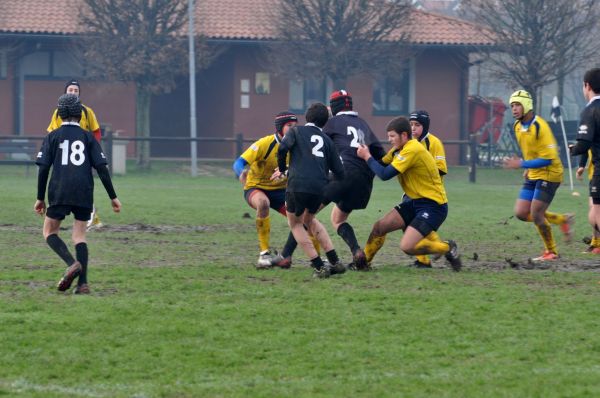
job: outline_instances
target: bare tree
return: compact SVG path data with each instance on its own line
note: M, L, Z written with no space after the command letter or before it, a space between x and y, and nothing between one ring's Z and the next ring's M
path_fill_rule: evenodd
M86 7L81 11L80 22L87 29L88 34L81 44L86 67L90 75L126 82L134 82L136 87L136 116L137 136L150 137L150 108L152 95L167 92L176 86L175 79L187 71L186 24L188 20L187 13L187 0L84 0ZM137 142L137 164L142 168L149 168L149 141ZM200 40L198 51L200 63L208 60L205 43Z
M273 11L272 19L275 24L278 40L271 47L271 57L277 67L284 75L301 78L330 78L338 89L344 86L348 77L363 73L375 75L383 71L391 73L403 67L403 61L409 56L407 48L403 47L409 40L410 31L407 27L411 8L409 0L282 0Z
M533 96L537 96L540 88L554 81L559 81L559 99L562 103L564 77L578 67L591 59L600 49L600 41L593 40L596 23L599 15L597 0L463 0L461 6L462 13L487 28L482 30L482 34L496 42L497 46L494 52L489 54L493 73L499 78L514 87L519 86L530 92Z

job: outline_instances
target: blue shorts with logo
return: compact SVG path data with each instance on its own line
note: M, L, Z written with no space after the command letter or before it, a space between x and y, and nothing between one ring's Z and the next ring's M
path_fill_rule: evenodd
M545 203L551 203L560 184L559 182L551 182L544 180L539 179L537 180L526 179L521 190L519 195L519 199L530 201L534 199L541 201Z
M420 232L424 237L433 231L437 231L447 217L448 211L448 207L447 203L441 205L430 199L423 198L415 199L411 199L405 196L402 202L395 207L402 218L406 226L411 226Z
M259 188L250 188L244 191L244 197L246 201L250 204L250 198L253 194L257 192L261 192L266 195L269 200L271 208L285 215L286 215L285 198L285 189L270 190L266 190Z

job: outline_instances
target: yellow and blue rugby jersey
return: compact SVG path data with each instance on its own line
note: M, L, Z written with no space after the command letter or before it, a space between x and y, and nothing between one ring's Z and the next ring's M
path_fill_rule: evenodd
M563 167L559 157L557 143L550 127L546 121L540 117L537 114L527 129L523 129L522 125L520 121L516 121L514 125L514 130L517 141L521 149L524 160L530 160L539 158L548 159L552 161L550 165L540 168L532 168L528 170L528 178L535 180L539 179L551 182L562 182L563 178Z
M410 139L399 152L391 150L384 156L383 160L386 164L392 156L391 165L399 172L398 179L404 191L408 197L412 199L426 198L441 204L447 203L447 196L443 185L442 180L433 157L421 143L415 139Z
M249 171L244 189L257 188L268 190L286 189L287 179L273 180L269 180L274 171L278 166L277 159L277 152L279 147L280 139L276 133L262 138L253 143L241 156L249 165Z
M444 147L440 139L431 133L427 133L427 134L420 142L431 154L435 160L436 166L443 174L447 174L448 172Z

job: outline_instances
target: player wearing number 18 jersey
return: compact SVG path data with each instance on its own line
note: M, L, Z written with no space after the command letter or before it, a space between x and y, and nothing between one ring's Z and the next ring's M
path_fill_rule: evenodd
M357 156L357 150L360 144L367 145L373 157L377 160L381 159L385 152L378 139L364 120L353 109L352 96L345 90L339 90L332 93L330 97L330 106L333 116L323 128L323 133L330 137L339 153L342 160L345 172L345 179L331 181L325 191L325 204L332 202L336 203L331 213L331 222L337 233L343 239L350 249L353 257L351 269L364 270L368 269L365 255L358 243L353 228L347 221L351 211L366 208L370 198L372 190L374 175L365 161Z
M332 273L342 273L346 270L340 263L327 232L320 223L315 222L314 216L323 201L322 191L329 182L328 175L330 169L333 173L336 179L342 179L344 175L344 170L336 149L331 139L322 133L322 128L328 120L329 113L325 105L321 103L315 103L310 106L306 112L306 125L290 129L281 142L278 151L278 169L280 173L286 171L286 157L290 154L289 164L288 181L286 192L286 204L288 223L297 242L311 261L312 265L315 269L314 275L321 278L327 277ZM311 234L316 237L324 250L332 267L325 266L303 227L306 226Z
M92 167L96 169L101 180L109 196L114 211L119 213L121 205L116 195L106 166L107 162L99 144L93 136L81 128L79 122L82 113L80 99L71 93L60 96L58 103L58 113L63 121L61 127L53 131L45 137L40 151L37 156L36 163L39 167L37 200L33 210L42 215L46 214L42 233L48 244L62 259L68 267L58 286L58 290L63 291L69 289L73 280L79 275L78 284L75 293L85 294L90 292L87 282L87 273L88 253L86 239L86 224L92 212L94 181L93 183ZM77 261L73 258L66 245L58 236L61 222L71 212L75 218L72 235L75 246ZM48 196L49 206L46 212L46 186L51 168L52 174L48 188Z

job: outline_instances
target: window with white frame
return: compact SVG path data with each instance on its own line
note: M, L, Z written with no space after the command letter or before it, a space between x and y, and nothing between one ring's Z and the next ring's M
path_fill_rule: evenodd
M374 79L373 86L373 115L402 114L408 114L410 111L410 85L411 73L408 64L401 73L391 76L382 76Z
M328 95L333 89L333 85L330 79L306 79L304 80L291 80L289 86L289 109L298 113L303 113L311 103L320 102L328 104Z

